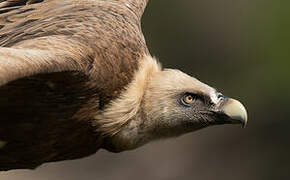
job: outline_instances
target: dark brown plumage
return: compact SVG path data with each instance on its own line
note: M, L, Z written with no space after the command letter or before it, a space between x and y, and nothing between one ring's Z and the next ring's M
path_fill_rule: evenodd
M140 20L148 0L86 0L82 1L72 0L65 1L55 0L1 0L0 5L0 136L0 170L6 170L24 168L34 168L46 162L56 161L80 158L94 153L100 148L117 152L138 147L153 139L174 136L205 127L205 125L197 125L193 128L184 125L176 125L176 132L167 129L168 125L160 126L157 131L150 118L156 111L151 110L146 101L153 100L154 105L155 94L146 89L157 89L153 83L146 84L152 80L151 74L158 74L160 70L150 57L147 64L143 65L143 59L150 55L141 30ZM198 81L191 81L186 75L186 81L196 85L193 89L204 94L205 99L216 98L214 90L202 84ZM209 121L206 125L213 124L237 123L233 121ZM135 103L137 108L123 109ZM130 97L140 97L135 99L131 101ZM182 73L175 76L185 77ZM160 121L168 117L160 117ZM140 72L144 66L144 72Z

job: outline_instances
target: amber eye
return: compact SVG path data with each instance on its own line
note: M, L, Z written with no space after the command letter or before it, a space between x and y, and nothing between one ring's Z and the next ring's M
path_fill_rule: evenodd
M194 96L189 94L187 94L183 96L183 102L186 104L191 104L194 100Z

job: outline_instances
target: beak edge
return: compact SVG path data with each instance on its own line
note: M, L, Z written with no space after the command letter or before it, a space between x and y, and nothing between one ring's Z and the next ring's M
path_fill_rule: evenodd
M248 118L247 112L245 107L242 104L242 103L234 99L230 98L226 99L225 98L226 102L221 105L223 106L219 109L226 115L234 122L238 121L238 122L242 124L243 128L245 128L247 124Z

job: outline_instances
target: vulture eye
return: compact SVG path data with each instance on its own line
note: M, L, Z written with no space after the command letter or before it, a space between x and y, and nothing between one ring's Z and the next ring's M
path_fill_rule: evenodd
M185 105L189 105L193 102L195 98L194 95L190 94L185 94L182 99L182 103Z

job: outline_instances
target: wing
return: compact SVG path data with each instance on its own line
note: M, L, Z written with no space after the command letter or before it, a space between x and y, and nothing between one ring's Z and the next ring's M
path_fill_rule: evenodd
M139 19L130 8L121 1L60 1L56 0L34 1L6 0L8 1L0 1L0 47L0 87L0 170L6 170L24 168L34 168L45 162L56 161L79 158L89 155L97 151L102 145L102 139L96 132L96 127L92 127L91 122L100 109L104 108L112 99L117 98L120 93L131 80L134 73L138 66L138 60L148 52L141 28Z
M140 18L141 18L145 8L149 0L118 0L117 3L122 4L122 3L124 4L134 12ZM32 4L42 2L45 0L0 0L0 9L1 7L4 11L5 9L3 8L9 9L6 7L14 7L10 9L15 9L15 6L22 6L28 4Z
M33 168L45 162L79 158L89 155L97 151L100 146L101 141L90 124L94 114L98 112L99 106L96 87L90 82L89 77L78 63L65 54L47 51L31 49L27 50L7 48L0 48L0 78L2 86L0 86L0 141L6 145L0 149L0 170L6 170L18 168Z
M44 0L0 0L0 8L18 6L29 4L38 3L38 2L42 2Z

